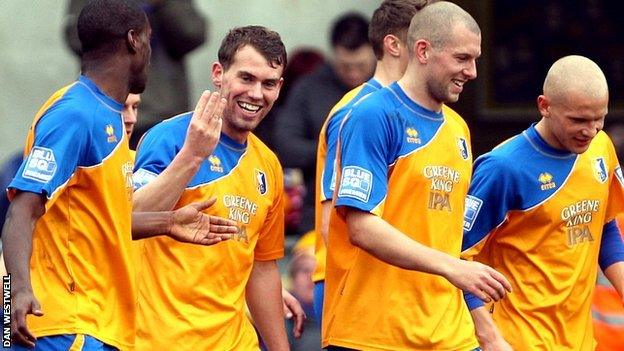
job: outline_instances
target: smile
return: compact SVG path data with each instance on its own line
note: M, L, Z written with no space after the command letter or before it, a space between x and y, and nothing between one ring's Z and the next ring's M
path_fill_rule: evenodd
M238 104L238 106L244 110L251 112L257 112L261 107L262 106L252 104L250 103L240 101L236 103Z

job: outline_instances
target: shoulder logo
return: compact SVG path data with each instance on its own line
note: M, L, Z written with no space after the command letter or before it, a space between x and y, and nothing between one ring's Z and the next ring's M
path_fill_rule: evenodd
M463 226L464 231L470 231L472 228L482 206L483 202L481 199L471 195L467 195L465 199L465 208Z
M616 177L620 183L621 186L624 186L624 175L623 175L621 167L619 165L615 168L614 173Z
M146 185L157 177L158 175L155 173L142 168L141 168L135 172L132 176L132 181L134 190L136 190Z
M56 173L57 167L53 150L47 148L35 146L31 151L26 162L22 175L23 177L44 183L48 183Z
M600 157L599 158L593 159L592 162L594 174L596 178L600 183L604 183L607 180L608 176L606 168L606 166L604 158Z
M107 136L107 141L110 143L117 142L117 137L115 136L115 132L113 127L112 124L107 124L105 128L105 129Z
M224 171L222 166L221 165L221 161L218 157L214 155L210 155L208 158L209 164L210 162L210 167L211 171L216 172L223 173Z
M262 171L255 169L255 176L256 186L258 190L261 195L265 195L267 193L268 189L267 185L266 174Z
M467 160L468 160L469 156L468 145L466 139L459 137L457 141L457 143L462 159Z
M553 180L554 178L550 173L546 172L539 173L538 180L541 184L540 189L543 190L550 190L556 188L556 184Z
M368 202L371 192L373 175L369 170L355 166L346 166L343 170L339 187L338 196L354 198L363 202Z
M419 138L419 134L417 130L411 127L408 127L406 130L407 138L407 142L410 143L417 144L421 144L421 139Z

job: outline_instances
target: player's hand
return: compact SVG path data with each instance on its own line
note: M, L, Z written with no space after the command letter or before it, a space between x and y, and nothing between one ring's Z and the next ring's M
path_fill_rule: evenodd
M293 319L293 336L296 338L300 338L304 330L304 323L307 317L306 316L301 305L297 299L285 289L282 289L283 307L284 311L284 315L286 319Z
M507 341L503 339L499 334L496 338L489 340L483 340L479 339L480 347L482 351L513 351L513 349Z
M222 117L227 100L220 96L219 92L211 92L206 89L202 94L194 110L187 132L184 144L180 152L189 154L190 156L202 161L212 154L218 143L220 136L222 124Z
M498 301L506 296L507 293L512 291L511 285L504 275L490 267L478 262L462 260L457 259L455 267L447 274L447 279L455 286L464 291L470 292L485 302Z
M172 212L172 223L169 231L169 235L176 240L183 242L205 245L212 245L231 238L238 230L235 222L231 220L205 214L201 212L216 203L216 197L204 202L190 204Z
M21 292L13 292L11 309L11 330L12 340L16 343L34 349L36 338L29 330L27 326L26 319L27 314L32 314L36 316L44 316L39 303L32 292L33 291L25 291Z

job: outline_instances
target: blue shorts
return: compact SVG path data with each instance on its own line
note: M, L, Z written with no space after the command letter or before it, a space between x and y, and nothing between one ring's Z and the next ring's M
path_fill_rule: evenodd
M38 337L35 343L35 348L31 349L14 343L9 350L20 351L118 351L115 347L105 344L91 336L82 334L64 334L60 335Z
M313 305L314 309L315 319L320 327L322 324L323 298L324 300L324 280L315 282L314 288Z

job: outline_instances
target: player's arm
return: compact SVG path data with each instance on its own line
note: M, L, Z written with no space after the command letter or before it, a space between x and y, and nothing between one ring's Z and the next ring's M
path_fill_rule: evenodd
M620 296L624 305L624 241L622 238L620 231L615 222L615 219L604 226L599 257L599 264L604 273Z
M349 238L352 244L364 250L383 261L401 268L439 275L445 278L454 285L461 289L472 293L485 301L493 300L497 301L504 297L507 291L511 291L511 286L505 277L490 267L477 262L464 261L419 243L413 240L381 218L373 214L350 207L344 207L345 216L349 231Z
M26 319L26 314L33 314L37 316L43 315L41 308L33 293L30 277L30 259L32 254L33 234L35 223L45 212L45 199L44 195L27 192L17 192L9 207L2 234L4 258L7 270L11 277L12 307L11 311L12 323L12 338L16 343L34 347L36 338L27 328Z
M283 320L282 291L279 271L275 260L263 261L255 260L249 280L246 287L246 298L249 309L255 325L259 332L264 342L269 350L289 350L289 347Z
M189 125L183 146L164 171L148 183L135 191L133 199L133 211L143 212L150 211L168 211L172 209L179 199L182 193L188 184L195 175L203 161L213 152L219 140L222 123L221 119L226 102L217 92L204 91L197 104Z
M231 238L233 234L237 232L236 222L218 217L205 214L202 211L213 205L217 199L213 199L205 202L190 204L174 211L148 212L133 212L132 219L132 231L133 239L136 240L159 235L167 235L178 241L204 245L212 245Z
M491 315L485 306L481 306L470 311L475 327L476 334L481 348L484 351L496 350L497 351L511 351L512 349L510 345L505 341L502 335L496 326Z

